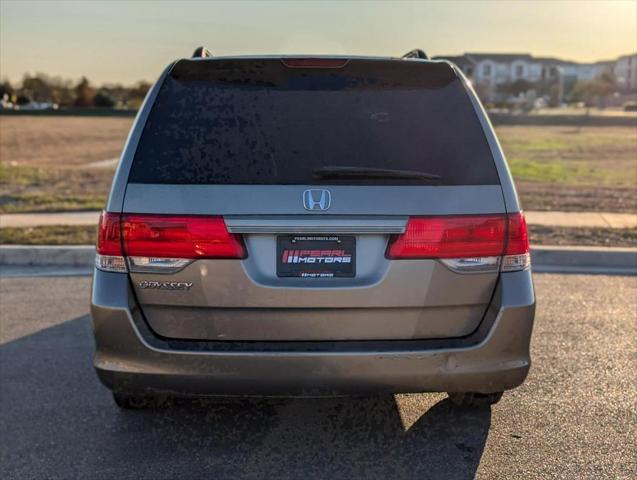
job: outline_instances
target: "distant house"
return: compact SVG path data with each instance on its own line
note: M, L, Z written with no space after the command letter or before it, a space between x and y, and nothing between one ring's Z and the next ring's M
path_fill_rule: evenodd
M474 53L467 53L459 56L448 56L434 57L447 59L456 64L473 83L483 100L490 102L505 101L512 94L504 87L522 81L532 84L541 81L546 74L543 64L529 54L520 53L506 54Z
M517 83L526 82L531 87L530 91L546 95L550 92L561 100L565 91L569 90L577 81L585 81L592 80L598 77L605 71L614 71L619 79L617 68L621 69L623 78L631 78L634 83L637 79L637 74L633 71L637 66L637 60L632 56L622 57L617 61L605 61L593 63L580 63L549 57L537 57L524 53L513 53L509 54L495 53L466 53L462 55L450 56L437 56L436 59L446 59L456 64L466 76L470 78L483 99L488 102L506 101L511 95L511 91L505 87ZM618 67L620 61L622 61L622 67Z
M618 58L614 68L614 73L617 80L617 83L621 90L625 92L637 92L637 53L632 55L626 55Z
M512 83L517 80L526 80L530 82L536 81L541 78L542 65L534 60L532 56L528 54L486 54L468 53L464 55L475 65L473 71L473 77L478 83L496 85Z
M593 63L580 63L558 59L550 57L538 57L537 60L543 65L544 73L543 80L557 84L560 90L560 96L562 96L563 92L568 91L578 82L583 81L590 81L597 78L605 72L611 72L615 63L612 61L601 61Z

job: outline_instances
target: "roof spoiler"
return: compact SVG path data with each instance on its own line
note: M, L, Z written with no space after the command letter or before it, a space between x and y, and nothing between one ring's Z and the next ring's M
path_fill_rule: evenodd
M193 53L191 58L204 58L211 57L213 56L211 52L206 47L202 46L198 47L198 49L197 47Z
M429 58L425 52L421 49L413 49L407 53L402 56L401 58L406 59L425 59L425 60L429 59Z

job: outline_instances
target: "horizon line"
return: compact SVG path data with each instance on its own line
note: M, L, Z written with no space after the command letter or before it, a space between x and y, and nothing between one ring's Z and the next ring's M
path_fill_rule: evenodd
M524 52L515 52L475 51L449 55L435 55L429 56L429 59L443 59L457 57L476 55L499 55L522 56L530 56L531 58L556 60L561 62L582 65L594 65L612 62L624 57L637 56L637 50L633 53L629 53L621 54L609 59L592 61L593 62L566 60L557 56L545 55L536 55L532 53ZM140 78L132 82L118 81L93 81L88 75L81 75L77 77L68 77L61 74L53 74L37 70L32 72L28 71L23 72L19 79L14 79L7 75L2 75L0 82L8 82L12 85L16 85L22 82L25 77L33 78L42 75L49 78L76 82L84 78L95 85L106 86L123 85L132 85L144 82L152 84L155 80L144 78ZM211 58L254 57L270 57L294 55L303 56L317 55L326 56L331 56L333 54L299 53L279 53L270 55L258 54L240 54L211 56ZM367 57L390 58L400 58L400 56L370 55L359 55L335 54L332 56L346 57ZM167 64L180 59L188 59L192 57L182 57L168 61Z

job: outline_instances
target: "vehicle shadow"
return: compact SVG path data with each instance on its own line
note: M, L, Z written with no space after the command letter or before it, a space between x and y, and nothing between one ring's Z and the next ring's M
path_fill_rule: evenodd
M423 395L314 399L253 399L179 400L172 407L146 411L123 411L115 407L108 391L100 385L92 369L92 342L88 317L81 317L0 346L0 423L7 434L0 444L0 472L3 478L43 477L52 478L88 477L93 478L268 478L442 478L457 479L474 478L488 434L491 417L491 409L464 409L453 406L446 398L435 402L441 396Z

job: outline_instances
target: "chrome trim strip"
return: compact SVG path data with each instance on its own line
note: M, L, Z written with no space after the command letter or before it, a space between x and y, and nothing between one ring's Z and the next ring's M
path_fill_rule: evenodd
M330 217L326 218L306 217L283 217L279 216L265 217L235 216L224 217L229 233L301 233L376 234L380 233L395 234L404 233L408 220L408 216L402 216L378 218L340 218Z
M145 273L157 273L161 274L176 273L184 269L187 265L191 264L194 260L188 259L156 257L127 256L127 262L130 272Z
M441 259L438 260L450 270L456 273L467 274L489 273L496 272L500 269L501 257L497 256L491 256L487 257L459 258Z

